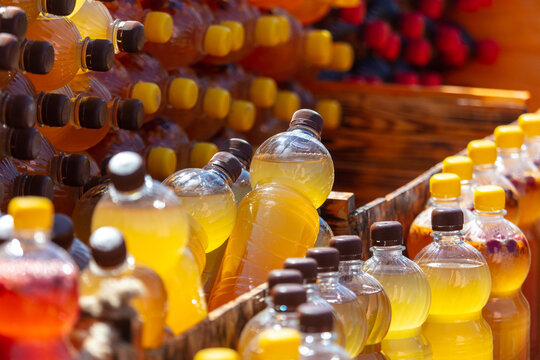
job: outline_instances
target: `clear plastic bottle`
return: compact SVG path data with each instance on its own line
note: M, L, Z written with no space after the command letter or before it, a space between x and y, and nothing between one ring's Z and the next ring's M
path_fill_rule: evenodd
M2 6L15 6L23 9L26 14L27 20L30 25L33 22L42 14L46 15L67 16L73 12L76 6L82 4L83 0L41 0L2 0Z
M251 161L253 153L253 147L246 141L239 138L231 138L226 141L223 146L223 150L228 152L235 156L239 160L242 165L242 170L240 175L231 187L234 194L237 206L245 196L252 190L249 171Z
M13 239L0 248L0 283L4 289L0 298L1 319L0 324L0 356L4 359L72 359L74 356L66 339L76 322L79 314L78 295L78 274L77 267L67 253L49 240L49 234L53 221L53 206L51 201L41 197L26 196L13 199L9 204L8 212L13 218L14 230Z
M0 6L0 33L5 33L13 35L19 39L19 41L23 39L26 33L28 23L28 19L24 10L17 6Z
M474 188L476 187L473 180L473 164L471 159L465 156L451 156L444 159L443 164L443 173L452 173L457 175L460 177L461 185L461 208L470 210L474 210Z
M470 245L463 241L463 233L464 215L462 210L457 208L437 208L432 213L432 225L434 241L426 247L416 256L415 261L423 270L428 280L431 290L431 304L428 318L423 328L424 335L430 343L433 351L433 359L453 359L457 356L464 359L493 359L493 339L491 330L487 322L482 318L482 310L488 300L491 288L491 278L488 265L480 252Z
M146 147L144 141L138 133L131 131L121 130L111 131L96 145L88 150L88 152L101 167L106 168L103 164L113 156L124 151L130 151L138 153L142 156Z
M198 141L207 141L215 136L225 125L228 119L227 118L230 113L231 107L231 95L227 90L215 87L206 87L200 107L196 107L192 120L189 126L186 126L185 129L191 139Z
M299 348L301 344L301 334L297 329L289 328L280 328L278 329L269 329L264 331L257 339L258 345L258 351L255 357L244 359L246 360L256 359L259 360L300 360L300 355Z
M75 239L73 222L69 216L62 214L54 214L53 226L51 234L51 241L65 250L69 254L80 270L87 268L91 256L90 249L78 239L76 237Z
M431 297L429 284L422 270L417 264L405 257L402 253L405 248L403 238L403 227L398 221L375 222L370 229L372 257L365 262L363 270L377 279L382 285L390 300L392 317L389 330L382 343L382 350L391 360L404 359L432 359L431 346L422 333L422 326L427 318L430 306Z
M153 146L168 147L174 150L177 160L175 170L179 170L188 167L192 144L184 130L173 121L165 117L158 117L144 125L139 132L147 146Z
M524 235L519 228L504 218L505 193L501 187L488 185L476 188L474 196L475 210L475 217L464 236L465 241L480 251L486 260L491 274L491 294L487 304L483 309L483 316L489 324L493 333L494 359L528 359L530 352L529 346L530 326L530 307L521 290L523 284L529 272L531 256L528 242Z
M442 173L433 175L430 180L430 192L431 194L430 205L416 217L411 225L407 239L407 247L408 257L412 259L426 246L432 242L431 218L431 214L436 208L445 207L451 207L460 208L464 211L466 224L473 219L473 215L469 209L462 207L461 188L460 179L458 175L451 173Z
M194 360L241 360L240 355L234 350L227 348L208 348L198 351L195 355Z
M344 327L346 340L345 347L350 356L354 358L360 354L365 346L369 331L368 324L362 303L356 294L340 283L339 264L339 251L334 248L324 247L309 249L305 257L316 259L318 266L318 283L321 295L335 310L340 321Z
M251 182L254 188L267 183L277 183L291 188L298 192L311 201L315 208L320 207L326 200L332 188L334 179L334 168L331 156L320 140L323 124L322 118L315 111L304 109L297 111L293 116L288 131L274 136L265 141L257 150L253 158L250 170Z
M340 283L355 293L360 301L367 320L368 328L368 336L366 342L366 348L364 348L364 353L372 353L380 351L380 344L387 333L390 326L391 316L391 308L390 301L382 285L372 276L366 273L362 270L363 260L362 240L357 235L334 236L329 245L339 251L340 257L339 269L340 271Z
M14 197L21 196L38 196L45 197L49 199L53 199L54 189L54 184L50 177L42 175L29 175L25 173L20 173L10 158L4 157L0 162L0 188L2 192L0 204L0 209L2 212L6 212L9 201Z
M540 169L540 114L534 113L527 113L519 116L518 123L522 130L525 136L524 144L524 148L528 154L532 162Z
M318 233L316 242L314 247L324 247L329 246L330 241L334 235L332 230L331 228L325 220L320 216L319 217L319 231Z
M124 279L135 279L142 284L144 291L141 295L131 299L131 304L135 308L142 323L142 337L141 342L143 349L158 348L162 343L164 336L165 323L167 312L167 293L164 285L158 274L150 268L136 263L135 259L127 252L125 241L122 233L113 227L101 227L94 231L90 238L90 245L92 252L92 259L88 268L81 273L80 280L81 296L91 296L99 293L106 282Z

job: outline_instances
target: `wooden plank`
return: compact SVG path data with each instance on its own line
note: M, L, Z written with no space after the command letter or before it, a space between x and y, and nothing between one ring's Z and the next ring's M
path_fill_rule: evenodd
M354 223L352 222L354 218L351 216L355 208L355 201L354 194L347 192L331 192L328 198L321 208L319 209L321 217L326 220L326 221L332 229L334 235L346 235L354 233L355 227Z

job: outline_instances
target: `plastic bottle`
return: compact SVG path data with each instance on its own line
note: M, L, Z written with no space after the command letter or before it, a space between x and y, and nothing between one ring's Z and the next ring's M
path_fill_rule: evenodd
M83 0L55 0L51 1L39 0L2 0L2 6L15 6L21 8L26 14L27 22L31 25L41 14L48 15L67 16L71 14L77 5L82 4Z
M2 156L0 163L0 188L2 191L1 195L0 208L1 212L6 212L9 201L14 197L21 196L40 196L52 199L54 183L48 176L21 174L13 163L13 161L8 157Z
M299 360L300 358L299 346L301 345L301 334L297 329L289 328L281 328L279 329L269 329L264 331L257 340L258 346L258 353L252 358L259 360Z
M198 351L195 355L194 360L241 360L240 355L234 350L227 348L219 348L209 348Z
M363 264L362 257L363 252L362 247L362 240L356 235L334 236L329 245L339 251L340 257L340 283L355 293L360 301L365 314L368 326L368 336L366 342L366 347L363 353L371 353L380 351L380 344L387 333L390 325L391 317L391 308L390 301L384 290L382 285L372 276L364 272L362 269Z
M2 62L0 62L0 85L3 89L3 87L10 82L12 76L12 72L17 69L20 56L20 45L17 37L11 34L7 33L0 33L0 53L2 56Z
M131 304L135 308L142 323L142 337L141 342L143 349L158 348L162 343L164 336L165 323L167 312L167 293L164 285L158 274L150 268L136 263L135 259L128 253L123 234L114 227L100 227L90 236L90 245L92 252L92 259L88 268L80 276L81 297L91 296L102 291L107 282L124 279L133 279L139 281L144 288L144 292L140 295L131 299Z
M124 151L130 151L135 152L142 156L146 147L144 141L138 133L132 131L122 130L118 130L114 131L111 131L96 145L88 150L88 152L103 169L107 167L102 165L113 156Z
M326 221L320 216L319 217L319 231L318 233L316 242L314 247L324 247L329 246L330 241L334 235L332 230Z
M473 181L473 164L471 159L465 156L451 156L444 159L443 164L443 173L452 173L459 176L461 183L461 208L470 210L474 210L474 188L476 187Z
M415 358L432 359L430 344L422 334L422 326L427 318L430 306L431 297L429 284L421 268L402 254L404 246L402 225L398 222L392 221L374 223L370 229L372 257L365 262L363 270L377 279L382 285L390 300L392 317L389 330L382 343L382 351L391 359Z
M62 214L54 214L53 227L51 233L51 241L66 251L77 265L79 270L83 270L89 265L91 254L90 250L87 246L74 236L74 229L72 220L69 216Z
M190 138L199 141L207 141L215 136L225 125L232 110L231 103L231 95L227 90L215 87L207 87L202 99L201 107L195 113L189 126L184 127Z
M487 304L483 310L483 316L489 324L493 333L494 359L529 359L530 313L530 307L521 290L530 268L531 255L528 242L521 230L504 218L504 208L505 194L503 189L497 186L482 186L475 189L475 219L471 223L464 237L465 241L480 251L488 263L491 274L491 293Z
M357 295L339 282L340 277L339 272L339 253L337 249L326 247L309 249L305 256L317 260L318 282L321 295L327 302L331 304L337 314L339 321L343 324L345 332L345 348L349 355L354 358L359 355L365 346L369 330L365 312L362 304Z
M245 196L252 190L249 171L251 161L253 153L253 147L246 141L239 138L229 138L224 144L222 148L236 157L240 162L242 166L242 171L236 181L232 184L231 188L234 194L234 195L237 206Z
M523 132L525 136L524 144L524 148L527 152L532 162L538 167L540 167L540 116L535 113L527 113L519 116L518 123Z
M0 6L0 33L6 33L11 34L18 38L19 40L23 39L26 32L28 23L28 19L24 10L19 7L15 6Z
M2 312L0 327L1 342L0 355L3 359L72 359L73 355L66 339L76 323L79 314L78 295L78 274L76 266L64 250L50 242L49 235L53 220L53 206L51 200L41 197L26 196L13 199L8 206L8 212L13 218L14 230L13 239L0 249L0 283L4 290L0 300Z
M303 0L299 6L292 9L290 9L291 14L302 22L302 24L306 25L314 23L321 19L329 12L332 5L332 0Z
M453 359L457 356L466 359L493 359L493 339L490 327L482 316L482 310L488 300L491 288L491 278L488 265L480 252L464 241L462 232L464 221L463 210L456 208L437 208L432 213L433 242L426 247L416 256L415 261L423 270L428 280L431 290L431 304L428 318L424 324L423 333L432 346L433 359Z
M320 207L326 200L332 188L334 179L334 169L332 160L329 152L320 141L322 130L323 120L317 113L311 110L303 109L294 113L288 131L278 134L265 141L257 150L253 158L250 170L251 181L254 188L267 183L277 183L293 189L310 201L316 209Z
M46 41L52 44L54 49L54 64L50 72L44 75L32 74L27 75L38 91L58 89L70 82L79 70L89 70L105 72L111 69L114 59L114 48L110 41L101 39L91 40L87 38L82 39L80 34L73 22L66 18L52 17L40 17L29 26L26 36L32 40L37 40Z
M408 257L412 259L426 246L432 242L431 218L431 214L434 209L442 207L452 207L464 209L466 225L473 217L472 213L461 205L462 203L460 179L458 175L451 173L442 173L433 175L430 180L430 190L431 196L430 205L416 217L411 225L407 239L407 249Z

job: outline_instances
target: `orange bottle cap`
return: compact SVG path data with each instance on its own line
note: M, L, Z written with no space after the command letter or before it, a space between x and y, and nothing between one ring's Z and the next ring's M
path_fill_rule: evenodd
M460 179L458 175L451 173L440 173L432 176L430 180L430 188L431 196L435 198L445 199L452 198L456 198L461 196L461 188Z
M8 204L8 214L12 216L14 229L43 230L51 229L53 223L54 207L52 202L49 198L34 196L14 197Z
M540 136L540 113L527 113L519 116L518 121L519 126L520 126L524 133L528 137L535 137Z
M491 141L487 140L474 140L468 143L467 149L469 158L471 159L474 165L479 165L494 164L497 157L497 153L495 143Z
M456 174L460 177L461 181L465 181L472 180L473 176L473 162L469 157L465 156L451 156L444 159L443 164L443 173L452 173Z
M305 48L306 59L308 63L314 66L320 67L324 67L328 66L331 62L332 58L332 49L333 43L332 36L330 32L326 30L312 30L308 32L306 39Z
M522 129L518 126L512 125L503 125L496 128L494 133L495 141L497 148L521 148L524 142L524 133Z

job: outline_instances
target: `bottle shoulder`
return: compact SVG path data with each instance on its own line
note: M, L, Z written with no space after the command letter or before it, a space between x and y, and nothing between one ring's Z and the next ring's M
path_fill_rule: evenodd
M426 266L437 267L443 267L453 265L466 267L471 266L475 266L488 265L480 252L475 248L463 240L454 244L444 244L434 241L423 249L417 255L414 261L422 267Z
M379 275L391 275L422 276L424 275L420 267L413 261L402 255L398 256L376 256L374 255L364 263L362 270L378 279L380 282Z
M253 158L260 157L273 157L281 159L286 159L294 156L296 160L304 158L309 161L315 157L319 158L324 157L332 158L329 152L325 147L317 138L300 130L294 130L277 134L266 140L258 149Z
M114 206L129 208L152 208L161 209L177 207L181 207L181 202L171 189L154 180L147 180L144 186L139 192L129 195L123 195L116 192L113 185L109 185L109 191L104 191L101 198L98 203L98 206Z
M506 219L502 218L497 221L485 221L477 216L468 226L464 234L464 239L469 242L485 243L493 240L503 242L510 240L521 241L528 242L523 232L515 225Z
M181 197L210 195L226 193L231 191L228 185L224 179L212 171L202 170L204 169L188 168L179 171L173 174L163 181L163 185L167 186L173 190L175 194Z

